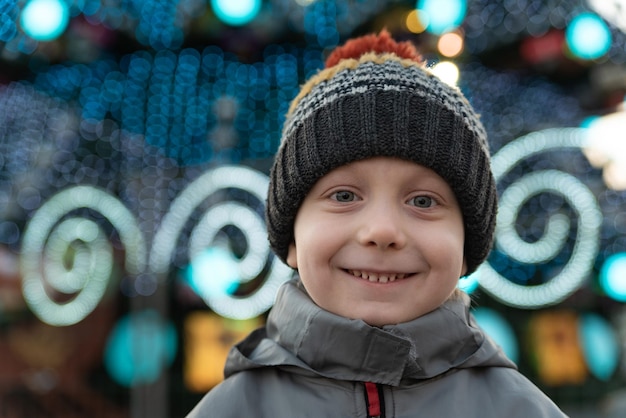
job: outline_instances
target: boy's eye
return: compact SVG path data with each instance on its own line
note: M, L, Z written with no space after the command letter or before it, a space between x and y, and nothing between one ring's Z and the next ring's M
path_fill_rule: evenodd
M340 202L351 202L357 199L354 193L350 191L338 191L333 194L332 198L337 201Z
M409 203L414 206L421 208L429 208L435 205L436 203L433 198L432 198L428 196L422 196L417 196L411 199L410 199Z

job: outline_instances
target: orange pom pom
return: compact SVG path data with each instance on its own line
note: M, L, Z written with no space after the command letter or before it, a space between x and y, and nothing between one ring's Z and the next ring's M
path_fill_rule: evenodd
M349 40L343 45L335 49L327 58L325 64L326 69L335 65L341 60L350 58L357 59L366 53L373 52L379 54L388 53L392 53L401 58L413 60L419 63L423 62L422 57L413 44L409 41L397 42L393 39L388 31L384 29L378 35L374 34L367 35Z

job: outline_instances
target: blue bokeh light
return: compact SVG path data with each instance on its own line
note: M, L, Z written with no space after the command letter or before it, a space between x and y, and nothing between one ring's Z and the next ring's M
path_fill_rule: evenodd
M612 40L612 35L607 25L602 18L593 13L584 13L575 17L569 24L566 29L566 42L572 54L582 59L590 60L599 58L608 52L611 46Z
M432 33L439 35L453 30L460 26L464 19L467 11L467 4L466 0L418 0L416 8L426 16L425 23L427 22L426 30Z
M235 26L239 26L244 25L252 21L258 14L261 8L261 0L240 0L236 1L230 0L211 0L211 5L218 19L227 24Z
M586 314L580 317L579 326L579 336L586 362L590 372L597 378L604 381L609 380L617 368L620 360L619 347L618 339L613 330L611 324L597 314Z
M16 2L0 2L0 42L7 42L13 39L18 33L15 18L18 12L18 8Z
M38 75L36 85L48 94L68 100L77 100L82 109L82 118L93 123L111 118L119 122L125 131L142 135L150 146L159 148L168 156L185 165L202 163L219 157L221 163L237 163L243 158L266 158L272 156L278 146L282 124L291 99L297 94L301 80L298 68L303 65L300 56L307 55L294 47L270 45L267 49L264 62L249 64L240 63L237 58L215 46L209 46L202 51L184 49L177 53L167 50L150 53L142 50L123 57L120 63L104 60L88 64L57 65ZM235 112L227 118L220 117L223 112L221 103L234 103Z
M621 302L626 302L626 253L618 253L612 255L605 260L600 272L600 284L604 292L611 298Z
M104 364L107 371L114 381L123 386L128 387L155 382L162 373L164 368L172 363L177 351L177 334L174 326L170 321L166 321L161 318L160 314L153 310L146 310L127 315L121 318L114 327L107 341L104 354Z
M237 289L239 282L238 266L237 261L229 251L220 247L211 247L193 257L187 272L186 281L197 294L204 298L213 298L232 294Z
M482 307L478 307L473 310L474 317L479 326L501 347L504 352L513 362L517 363L519 356L518 343L514 331L511 326L505 318L493 309Z
M39 41L50 41L56 39L64 32L68 25L69 21L69 8L66 2L61 0L31 0L25 6L22 11L20 20L21 26L25 33L32 38Z
M461 290L469 294L471 294L477 289L479 285L478 276L479 272L474 272L472 275L466 276L460 278L457 287Z

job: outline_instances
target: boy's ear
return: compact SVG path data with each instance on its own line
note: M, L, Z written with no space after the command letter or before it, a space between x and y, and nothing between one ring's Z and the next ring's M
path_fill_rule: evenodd
M297 255L296 246L294 242L292 242L289 246L288 252L286 260L288 265L294 269L297 269Z

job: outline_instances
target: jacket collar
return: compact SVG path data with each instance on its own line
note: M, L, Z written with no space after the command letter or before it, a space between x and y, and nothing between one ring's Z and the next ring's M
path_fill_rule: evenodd
M320 308L310 299L299 281L290 281L281 288L266 325L267 337L293 354L317 374L340 380L367 381L397 386L402 379L425 379L444 373L452 368L461 368L488 365L515 367L475 324L469 312L469 298L451 299L439 308L415 320L406 323L379 328L370 326L361 320L352 320L335 315Z

